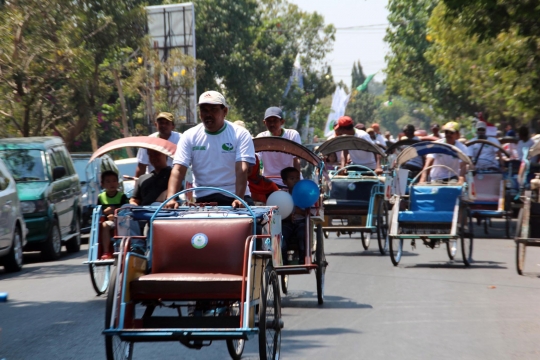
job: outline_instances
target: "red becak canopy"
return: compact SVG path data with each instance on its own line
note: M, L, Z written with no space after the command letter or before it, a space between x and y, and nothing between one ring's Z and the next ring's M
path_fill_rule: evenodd
M158 151L170 157L174 156L176 149L176 145L166 140L160 138L145 136L138 136L134 137L130 137L118 139L108 143L99 148L92 156L89 161L90 162L99 157L113 150L128 147L135 147Z

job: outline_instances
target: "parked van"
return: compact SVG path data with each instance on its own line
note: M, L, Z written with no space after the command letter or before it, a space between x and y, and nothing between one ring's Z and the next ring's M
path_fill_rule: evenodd
M6 164L15 180L23 214L28 230L27 243L23 250L31 251L40 250L46 259L52 260L60 258L62 245L64 244L68 252L78 252L80 248L80 225L82 212L81 205L81 189L78 176L74 168L72 160L62 140L57 137L29 137L27 138L14 138L0 139L0 156Z

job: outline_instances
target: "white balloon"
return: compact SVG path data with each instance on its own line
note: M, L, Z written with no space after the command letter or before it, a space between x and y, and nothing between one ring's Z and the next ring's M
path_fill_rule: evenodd
M266 204L268 206L276 206L279 208L278 212L283 220L290 215L294 209L294 205L292 197L288 192L284 191L274 191L268 198Z

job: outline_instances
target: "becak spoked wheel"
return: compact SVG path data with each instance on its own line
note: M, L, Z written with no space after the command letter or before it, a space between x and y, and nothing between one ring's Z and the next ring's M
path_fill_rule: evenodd
M460 228L459 233L461 244L461 248L463 260L465 266L470 266L472 262L473 244L473 236L472 219L470 216L469 210L466 205L462 204L461 208L462 210L460 216Z
M280 276L281 282L281 290L283 295L285 295L288 293L288 289L289 275L282 275Z
M322 305L324 302L325 272L328 265L325 255L324 250L324 244L322 230L322 226L317 224L316 236L317 234L317 242L315 254L315 263L317 267L315 272L317 285L317 292L318 304Z
M89 270L93 287L95 291L98 296L104 294L107 290L109 286L110 277L111 271L111 265L96 265L94 262L89 264Z
M281 317L281 306L279 292L278 276L273 268L269 267L265 270L264 281L264 285L261 289L261 299L259 305L259 351L260 359L271 360L276 360L280 358L281 335L281 331L283 324Z
M519 275L523 275L523 271L525 262L526 247L526 243L520 241L516 239L516 269ZM516 227L516 233L515 238L519 238L521 234L520 230L522 226L523 215L524 209L522 208L519 212L518 219Z
M130 342L122 341L119 336L113 335L106 335L105 340L106 356L107 360L131 360L133 356L134 343ZM118 299L116 295L116 269L113 267L110 279L110 285L108 291L106 304L105 325L105 329L109 329L111 324L111 317L114 304ZM116 323L117 319L113 322Z
M368 250L371 238L371 233L365 232L360 232L361 236L362 245L364 249L364 250Z
M389 245L390 257L392 262L395 267L399 264L403 251L403 242L404 240L389 236Z
M240 360L242 356L244 350L245 344L245 339L227 339L226 342L228 351L230 355L233 360ZM229 311L229 316L238 316L240 311L239 306L241 305L237 302L230 306Z
M379 250L381 255L385 255L388 250L389 245L388 230L388 206L387 202L382 199L379 202L379 206L377 216L377 237Z
M455 256L457 252L457 245L458 241L454 239L450 239L446 241L446 246L447 254L450 260L454 260Z

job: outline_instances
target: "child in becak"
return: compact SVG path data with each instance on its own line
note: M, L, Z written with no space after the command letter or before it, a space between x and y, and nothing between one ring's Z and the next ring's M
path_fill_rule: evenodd
M103 248L101 260L113 259L110 243L111 236L114 229L114 212L116 209L129 202L125 194L118 190L119 183L118 178L118 174L108 169L101 174L101 187L106 190L99 194L98 197L97 205L101 205L103 209L103 213L107 218L107 220L103 222L101 230L102 250Z
M282 232L283 240L281 245L284 265L287 263L287 250L292 245L297 245L299 257L299 263L304 265L305 259L305 246L306 224L305 210L295 206L292 213L286 218L282 220ZM288 191L292 194L294 187L300 180L300 173L295 167L287 167L282 170L280 175L284 184L288 187Z
M248 184L251 194L252 198L255 202L259 202L266 203L269 195L273 192L279 190L278 186L272 181L268 179L260 174L260 160L256 154L256 164L252 168L251 172L248 177Z

